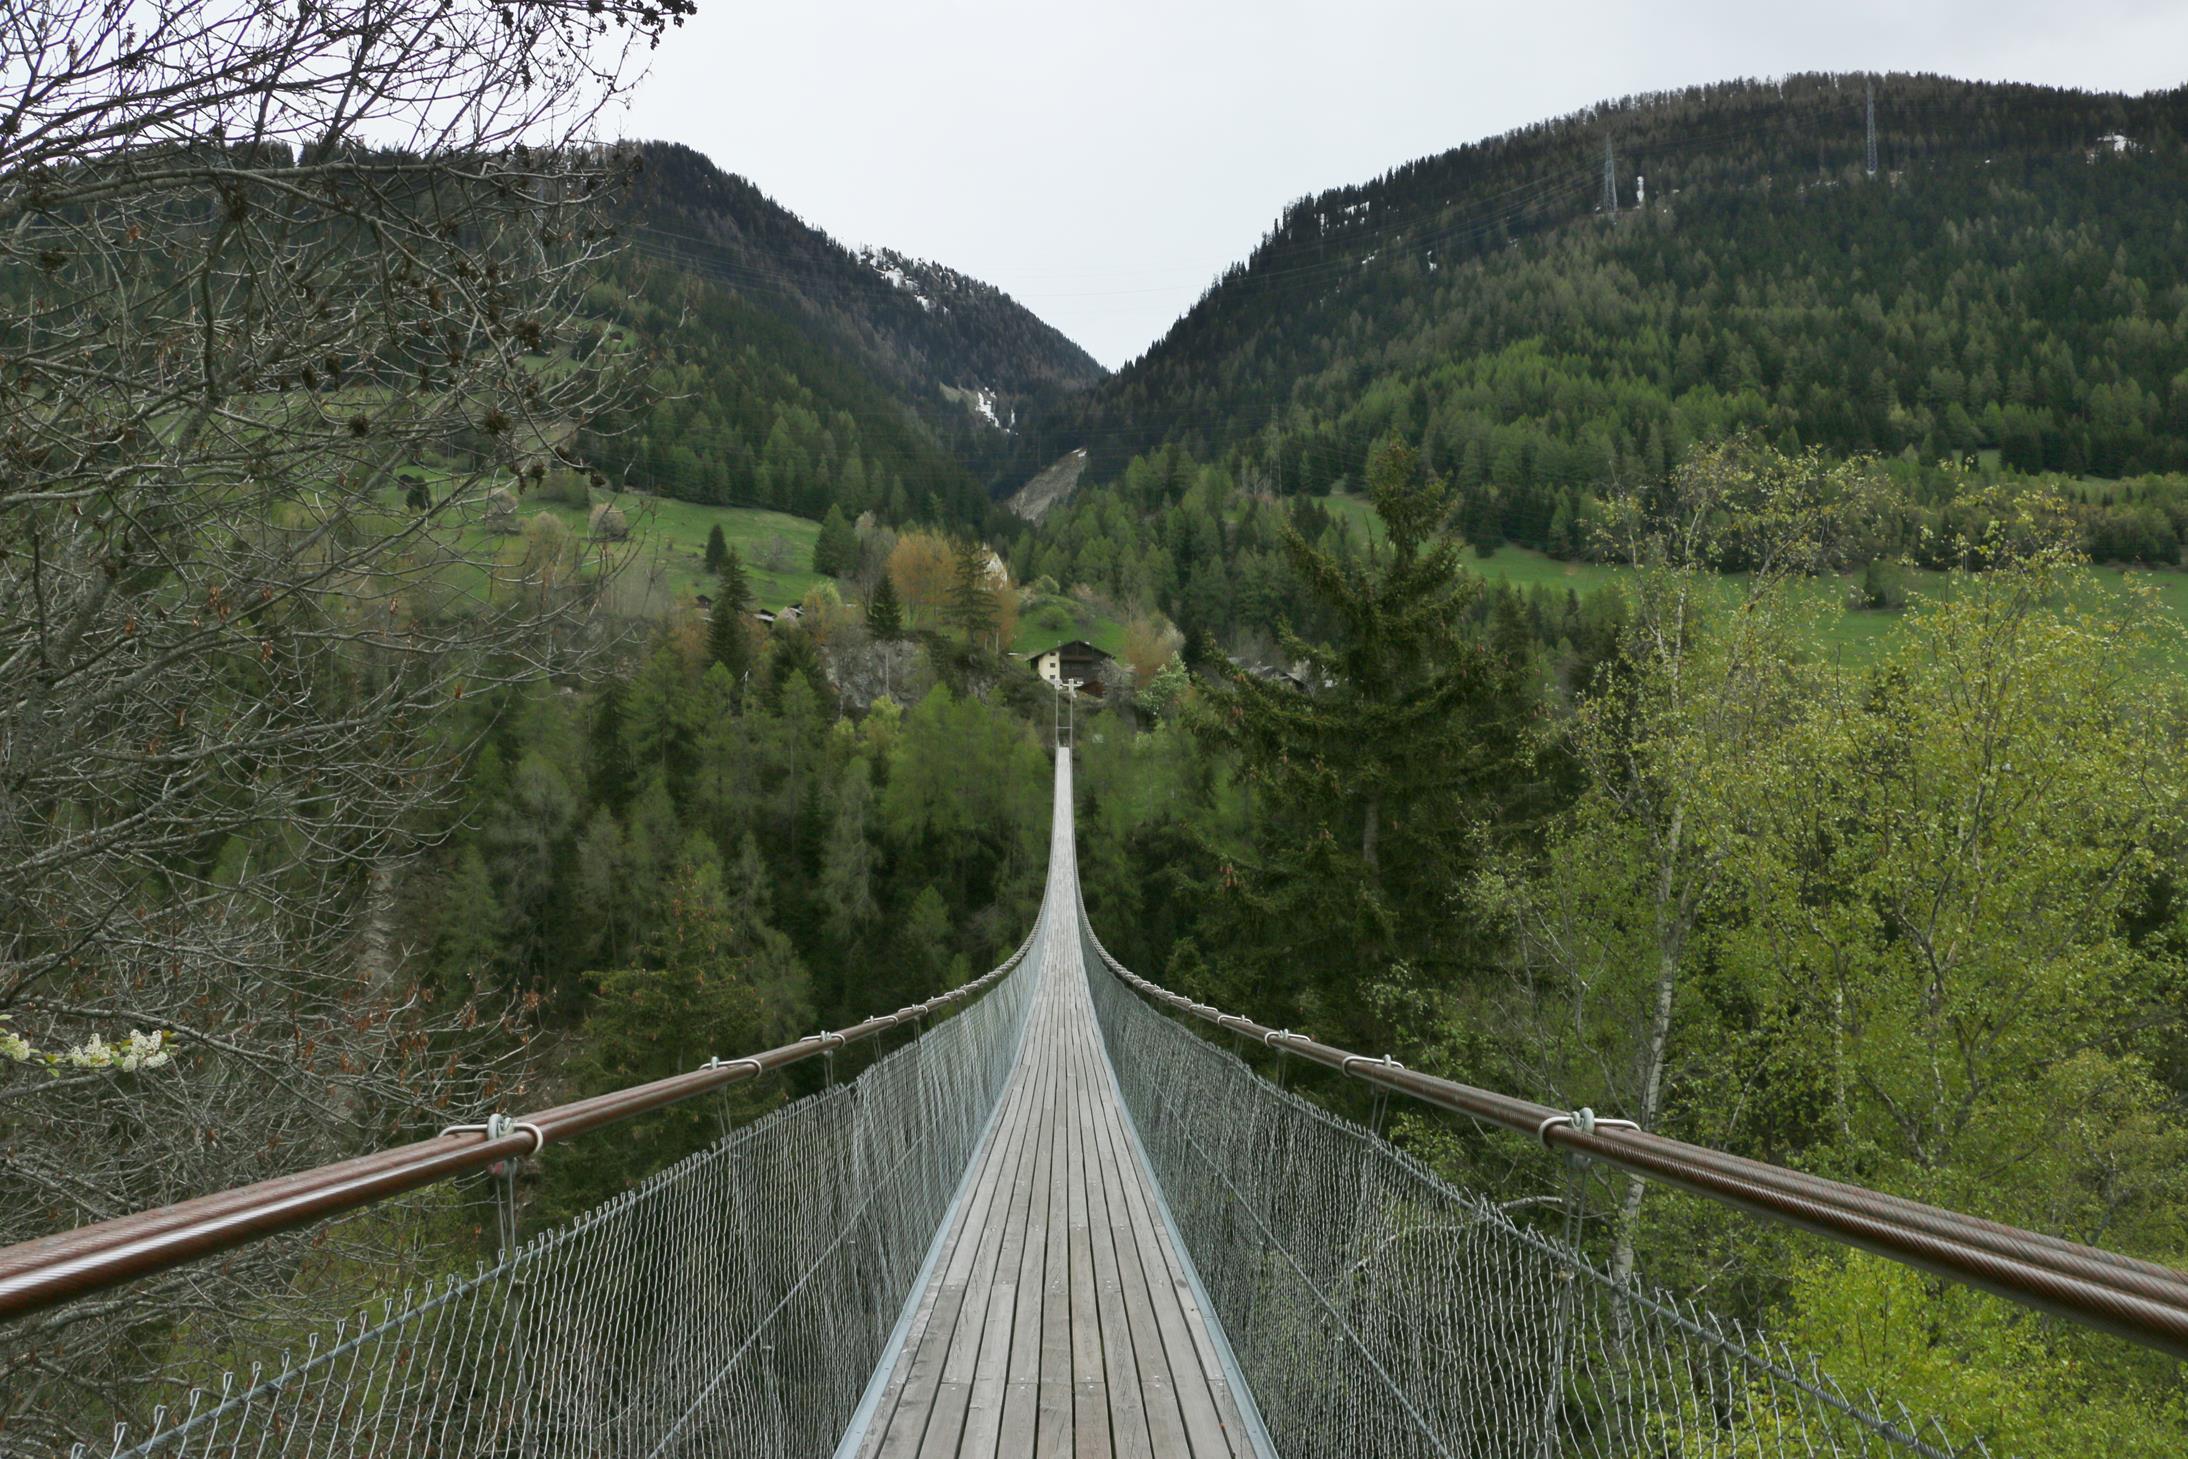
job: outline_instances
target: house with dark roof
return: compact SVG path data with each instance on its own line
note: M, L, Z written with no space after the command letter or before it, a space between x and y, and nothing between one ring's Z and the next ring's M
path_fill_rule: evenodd
M1023 655L1034 673L1051 684L1060 686L1068 680L1078 680L1085 692L1098 696L1103 693L1099 670L1114 659L1112 655L1083 640L1074 639Z

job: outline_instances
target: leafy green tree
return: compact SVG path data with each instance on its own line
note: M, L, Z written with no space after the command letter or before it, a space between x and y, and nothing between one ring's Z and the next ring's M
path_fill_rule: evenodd
M1139 706L1158 721L1168 721L1179 711L1191 689L1191 676L1180 657L1173 654L1154 675L1147 687L1139 696Z
M1282 637L1286 658L1304 665L1304 687L1235 672L1209 690L1196 724L1212 745L1231 756L1255 807L1252 843L1232 854L1211 894L1224 910L1214 973L1223 997L1361 1047L1389 1047L1392 1030L1376 1025L1364 987L1450 989L1479 958L1477 933L1449 894L1471 871L1475 855L1465 828L1499 816L1523 715L1518 683L1465 628L1476 585L1459 570L1459 543L1442 533L1449 496L1443 481L1423 475L1412 448L1390 442L1372 453L1367 480L1386 538L1363 558L1342 555L1286 532L1291 565L1338 630L1331 642L1310 641L1287 628Z
M496 804L481 830L482 843L501 899L507 946L523 976L537 980L549 970L561 909L555 896L559 864L578 809L578 801L560 767L535 749L523 753L510 777L508 794Z
M1838 564L1857 522L1875 511L1876 479L1862 466L1829 466L1813 455L1787 459L1766 445L1736 441L1696 454L1663 487L1621 499L1611 543L1632 567L1633 611L1615 675L1580 705L1569 739L1585 783L1577 802L1551 821L1537 874L1502 868L1480 882L1485 910L1516 933L1522 991L1519 1080L1570 1107L1588 1105L1657 1129L1682 1054L1708 1045L1709 1035L1674 1037L1707 1015L1688 1006L1747 846L1777 791L1771 780L1784 726L1815 691L1800 648L1812 639L1811 605L1792 590L1802 575ZM1621 1280L1633 1272L1646 1180L1628 1177L1615 1222L1611 1270ZM1730 559L1749 565L1734 611L1724 613L1719 567Z
M721 525L717 522L711 526L704 551L705 569L712 574L720 575L729 557L730 551Z
M573 889L578 921L577 937L583 948L586 962L595 966L620 964L632 948L639 916L638 885L629 842L614 815L604 806L596 810L578 839L573 872Z
M1754 879L1747 937L1725 951L1770 996L1776 1033L1827 1051L1829 1134L1897 1189L2006 1220L2175 1256L2188 1247L2188 1211L2157 1193L2183 1146L2161 1135L2160 1044L2134 1031L2173 1001L2179 982L2164 948L2132 936L2131 921L2171 872L2188 778L2179 771L2173 688L2147 666L2183 650L2176 623L2143 594L2112 601L2067 590L2074 557L2031 503L2004 503L1967 550L1977 569L1913 611L1895 651L1867 677L1822 687L1784 756L1802 769L1769 804L1778 813L1743 864ZM2058 1114L2068 1107L2089 1115L2092 1130L2144 1132L2126 1140L2057 1137ZM2034 549L2015 541L2017 524L2038 534Z

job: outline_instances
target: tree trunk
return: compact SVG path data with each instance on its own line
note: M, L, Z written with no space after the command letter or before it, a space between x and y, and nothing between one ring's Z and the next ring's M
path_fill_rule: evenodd
M1632 1116L1644 1131L1653 1131L1658 1121L1664 1064L1684 939L1685 917L1675 909L1675 875L1683 834L1683 809L1675 810L1666 836L1656 895L1655 917L1657 929L1658 965L1646 1044L1643 1051L1642 1084L1639 1102ZM1645 1178L1630 1175L1618 1218L1611 1271L1614 1280L1624 1284L1634 1269L1639 1216L1646 1188Z

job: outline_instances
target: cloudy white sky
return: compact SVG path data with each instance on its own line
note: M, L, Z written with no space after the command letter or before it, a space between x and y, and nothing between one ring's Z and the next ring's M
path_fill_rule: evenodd
M1146 349L1226 264L1244 256L1285 202L1322 188L1362 180L1400 162L1617 95L1736 77L1816 70L1915 70L2136 92L2188 83L2188 0L1847 0L1831 5L1734 0L1435 3L1431 0L1083 0L1068 6L1033 0L699 0L699 15L666 43L620 124L627 137L663 137L692 145L846 243L874 242L938 260L1000 285L1112 367Z

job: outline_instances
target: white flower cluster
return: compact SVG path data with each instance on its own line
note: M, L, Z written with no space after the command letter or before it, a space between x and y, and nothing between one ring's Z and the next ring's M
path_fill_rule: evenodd
M145 1033L132 1029L121 1043L115 1044L98 1035L63 1052L41 1052L20 1034L6 1027L8 1015L0 1014L0 1057L15 1063L42 1062L53 1074L65 1069L140 1071L163 1067L172 1061L171 1037L165 1030Z
M122 1045L111 1045L101 1036L95 1035L86 1043L76 1046L56 1057L63 1066L86 1069L118 1069L129 1072L161 1067L171 1060L164 1030L146 1034L132 1029Z

